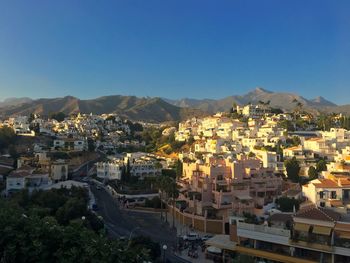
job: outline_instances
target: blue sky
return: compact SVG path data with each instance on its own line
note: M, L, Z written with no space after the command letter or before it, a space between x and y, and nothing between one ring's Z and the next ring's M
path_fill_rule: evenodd
M84 0L78 1L64 0L56 1L18 0L0 1L0 98L26 96L34 98L71 95L83 98L90 98L114 94L176 98L188 97L199 98L220 98L231 95L242 94L258 86L274 91L296 92L308 98L321 95L338 103L350 103L350 1L302 0L277 1L226 0L195 0L126 0L96 1Z

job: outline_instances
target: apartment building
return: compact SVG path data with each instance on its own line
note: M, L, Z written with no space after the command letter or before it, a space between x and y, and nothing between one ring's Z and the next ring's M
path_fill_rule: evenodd
M96 163L97 173L97 177L106 180L121 180L124 163L122 161L116 160L112 160L114 161L106 162L100 162Z
M237 253L249 255L273 262L307 263L316 262L330 263L339 262L350 262L350 223L339 214L331 210L312 206L303 208L293 215L283 215L279 217L286 223L280 224L275 224L276 220L272 218L261 224L253 224L244 222L244 218L230 217L230 238L236 245L229 249Z
M205 217L209 216L227 221L229 216L233 214L242 215L245 213L255 214L262 217L265 213L264 206L272 202L275 197L281 194L283 181L281 177L274 173L274 170L269 168L263 168L260 160L249 158L242 155L236 160L219 158L208 156L205 162L199 161L192 163L183 163L183 179L181 182L182 187L179 200L185 202L186 206L185 211L200 216Z

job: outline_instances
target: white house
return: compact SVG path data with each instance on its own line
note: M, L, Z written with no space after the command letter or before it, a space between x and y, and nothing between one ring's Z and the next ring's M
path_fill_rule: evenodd
M67 180L68 176L68 164L63 160L58 160L52 163L51 164L51 179L56 182L58 181L62 181Z
M99 162L96 164L97 170L97 177L108 180L121 180L122 174L123 163L122 162L114 161L112 162Z
M53 149L58 149L78 151L83 151L87 149L87 145L85 141L83 140L71 138L65 138L61 139L55 139L53 143Z

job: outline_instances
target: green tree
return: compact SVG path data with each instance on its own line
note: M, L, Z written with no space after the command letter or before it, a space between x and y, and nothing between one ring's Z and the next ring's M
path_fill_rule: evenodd
M300 173L300 167L299 163L294 156L292 159L286 160L285 159L284 164L286 168L288 178L293 182L298 183L300 182L299 171Z
M166 204L169 198L172 198L173 203L176 197L177 199L178 194L178 190L177 186L176 181L174 178L167 176L159 176L157 179L157 186L160 192L161 205L161 209L163 208L163 201L166 201ZM165 210L165 220L167 223L167 210ZM161 219L163 218L163 215L161 210Z
M308 171L308 175L310 180L317 179L318 177L318 172L314 166L310 166Z
M13 130L13 129L10 128L5 126L5 127L0 128L0 150L6 148L11 144L13 144L16 140L16 135Z
M324 131L330 130L331 127L334 126L331 115L327 114L321 114L317 119L316 124L317 122L318 129L320 129Z
M327 171L327 162L323 159L322 159L318 161L316 165L316 168L317 172Z
M93 152L95 149L95 144L93 139L92 138L88 138L87 140L88 146L88 151Z
M294 131L295 129L295 128L292 122L288 120L282 120L278 122L278 126L287 130L288 131Z
M295 206L296 211L299 209L300 201L293 198L283 197L280 198L279 197L276 201L277 204L280 211L281 210L283 212L292 212Z
M178 159L176 163L176 176L177 178L181 178L183 173L183 163Z
M52 216L48 215L49 209L45 212L37 212L46 210L45 206L57 205L51 202L46 203L42 198L50 196L51 190L54 195L59 193L65 196L60 202L66 199L67 201L64 205L70 200L80 196L84 196L83 191L75 189L71 190L63 189L49 190L47 195L37 191L34 198L26 193L19 197L17 196L10 200L0 200L0 256L1 262L87 262L130 262L134 263L147 261L151 259L147 253L155 244L142 244L142 240L135 242L135 246L128 246L127 243L119 240L111 240L102 232L97 232L87 226L88 216L94 216L88 214L85 220L81 217L70 220L68 224L62 225ZM24 197L30 201L19 203ZM63 207L58 207L58 211Z
M345 129L350 130L350 117L346 116L344 116L341 120L341 127Z
M153 259L159 258L161 255L161 251L160 244L155 242L148 237L142 236L138 236L134 238L133 238L130 243L130 248L137 251L141 250L146 248L149 252L149 256Z
M56 217L59 223L64 225L69 223L69 222L74 219L82 217L81 216L86 214L86 205L84 201L80 199L76 198L72 198L67 201L63 206L58 209L56 213Z
M131 180L131 167L129 158L128 158L126 167L125 168L125 181L128 182Z
M66 117L65 113L61 112L52 112L54 113L49 113L49 117L50 119L54 119L58 121L58 122L62 122Z
M191 135L187 141L188 144L191 145L195 142L194 137Z

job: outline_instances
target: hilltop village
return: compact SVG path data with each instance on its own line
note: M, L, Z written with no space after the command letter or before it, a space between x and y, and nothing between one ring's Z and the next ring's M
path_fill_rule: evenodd
M129 210L152 211L160 213L161 221L176 229L174 236L176 240L175 251L183 249L182 243L203 238L201 245L207 261L227 262L243 255L278 262L350 262L350 118L341 114L308 113L299 102L290 113L270 107L268 102L256 104L234 105L229 112L219 112L211 116L191 118L181 122L151 123L130 120L115 114L78 114L67 116L62 112L44 116L34 114L3 119L0 123L0 176L2 196L11 199L23 190L32 193L62 188L81 187L88 191L88 207L98 215L102 210L104 199L95 196L101 194L99 190L106 191L110 197L116 200L112 205ZM188 256L195 255L195 249L188 248ZM104 212L101 219L107 225ZM121 231L109 226L111 231ZM113 224L118 225L118 217Z

